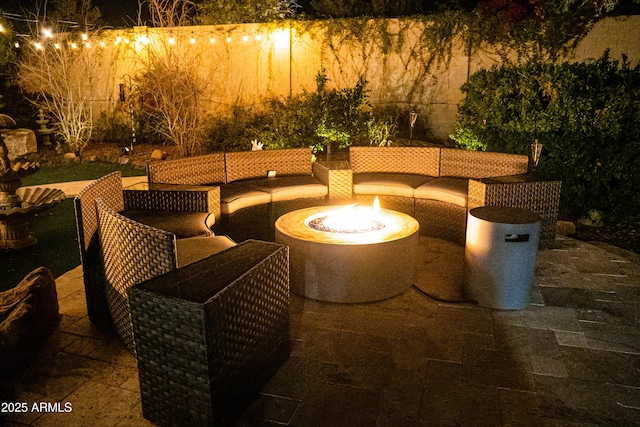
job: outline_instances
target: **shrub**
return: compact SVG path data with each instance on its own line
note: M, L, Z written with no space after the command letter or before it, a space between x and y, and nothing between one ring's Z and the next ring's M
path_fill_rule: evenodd
M591 209L600 209L616 220L630 220L640 212L640 200L637 196L637 189L640 185L640 64L632 68L625 57L621 62L611 60L606 52L600 59L583 63L544 64L532 62L519 66L495 67L475 73L462 88L466 98L460 110L453 139L465 148L525 154L529 154L530 145L536 137L545 145L537 171L544 176L563 180L562 207L565 214L580 215Z
M331 154L331 148L345 148L351 145L386 145L394 138L397 125L397 117L385 113L377 117L368 101L365 79L361 78L354 87L342 89L327 89L327 77L321 71L316 78L316 90L312 92L308 91L290 99L278 98L267 99L261 109L246 109L236 106L229 118L216 119L209 133L211 141L207 150L223 150L228 151L248 149L250 140L256 139L264 144L265 149L312 147L315 154L326 150L328 159Z

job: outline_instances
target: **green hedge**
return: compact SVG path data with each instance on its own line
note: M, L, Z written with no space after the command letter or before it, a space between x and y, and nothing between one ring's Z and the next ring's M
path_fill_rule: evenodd
M564 181L561 206L563 214L579 216L592 209L602 210L611 220L625 221L638 218L640 211L640 71L640 64L632 68L625 57L621 62L610 60L607 51L601 59L580 63L567 63L554 64L528 63L523 65L496 67L475 73L462 88L467 97L461 107L454 134L450 136L461 146L470 149L526 154L530 154L530 144L537 138L544 146L540 162L535 170L544 176Z

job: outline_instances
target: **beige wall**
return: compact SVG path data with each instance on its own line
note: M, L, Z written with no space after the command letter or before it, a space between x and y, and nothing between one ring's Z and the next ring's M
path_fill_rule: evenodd
M315 86L315 76L321 68L325 68L331 85L340 88L353 86L361 74L368 80L372 103L407 105L419 110L428 120L432 133L439 138L446 138L452 130L459 104L463 97L460 87L474 71L492 66L498 59L489 51L475 52L470 59L460 44L455 49L449 67L439 66L432 72L426 72L425 63L428 58L428 49L420 45L421 22L387 20L387 27L394 48L384 54L379 45L364 41L343 43L337 38L333 40L334 49L327 48L325 34L326 28L320 23L315 23L308 31L267 25L249 24L241 25L187 27L168 29L151 29L139 27L126 31L108 31L103 34L110 56L116 54L119 59L110 71L105 71L104 89L100 98L100 108L106 111L124 110L118 99L119 83L125 83L124 75L134 76L146 59L146 51L152 43L166 42L169 36L176 38L175 47L189 52L194 66L198 66L210 82L207 109L218 114L225 114L235 105L260 106L265 97L296 95L304 89L313 90ZM619 59L624 52L634 66L640 59L640 16L608 18L596 24L592 31L579 44L571 61L600 57L606 49L610 49L612 57ZM404 31L402 49L396 49L400 31ZM136 43L136 37L147 36L150 44ZM114 45L113 40L119 36L130 41ZM196 43L189 41L193 37Z

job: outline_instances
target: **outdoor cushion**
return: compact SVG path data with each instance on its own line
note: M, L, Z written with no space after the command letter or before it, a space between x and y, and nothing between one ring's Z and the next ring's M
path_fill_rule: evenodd
M300 175L298 176L287 176L258 179L243 182L243 184L260 191L263 191L271 195L271 202L276 202L290 200L300 198L325 197L328 193L328 187L312 176L308 175Z
M414 188L418 187L434 178L424 175L396 173L361 173L353 175L353 192L356 194L370 194L396 196L409 197L413 197Z
M220 188L221 210L221 214L225 215L229 215L241 209L252 206L271 203L271 195L262 191L258 191L252 188L236 183L222 185Z
M417 199L425 199L436 200L453 204L463 207L467 207L468 180L464 178L440 177L432 180L422 185L414 190L414 197Z
M178 268L200 260L226 249L235 246L235 242L226 236L199 236L189 238L176 240L176 262Z
M124 210L121 214L126 217L140 223L173 233L178 239L202 235L211 234L211 228L215 222L215 216L207 212L187 212L135 210Z

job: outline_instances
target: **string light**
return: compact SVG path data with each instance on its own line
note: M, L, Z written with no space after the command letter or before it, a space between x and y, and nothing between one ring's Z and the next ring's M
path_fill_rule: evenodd
M246 43L252 40L259 42L267 40L274 44L277 47L282 47L288 45L291 34L289 29L280 29L275 31L248 33L243 33L239 34L233 31L229 31L224 34L209 32L209 41L212 46L218 41L217 37L229 44L237 40L241 40ZM136 35L132 34L133 38L125 35L113 35L114 41L114 45L125 44L134 44L135 49L138 50L151 43L151 38L146 34L140 35L140 32ZM91 36L89 33L81 33L77 36L82 40L82 44L69 42L68 46L73 49L81 47L91 48L95 45L102 47L106 47L105 38L95 43L90 42ZM176 35L174 31L169 30L163 34L168 45L177 45L182 38L180 34ZM190 45L195 45L200 37L207 37L207 35L191 32L189 39ZM57 36L50 28L43 28L41 32L44 38L53 38ZM34 40L31 44L38 49L46 49L47 45L41 41L37 48ZM60 44L56 43L48 45L60 50ZM17 41L14 45L18 49L20 45ZM0 26L0 33L6 29Z
M3 32L4 32L4 28L0 23L0 33Z

